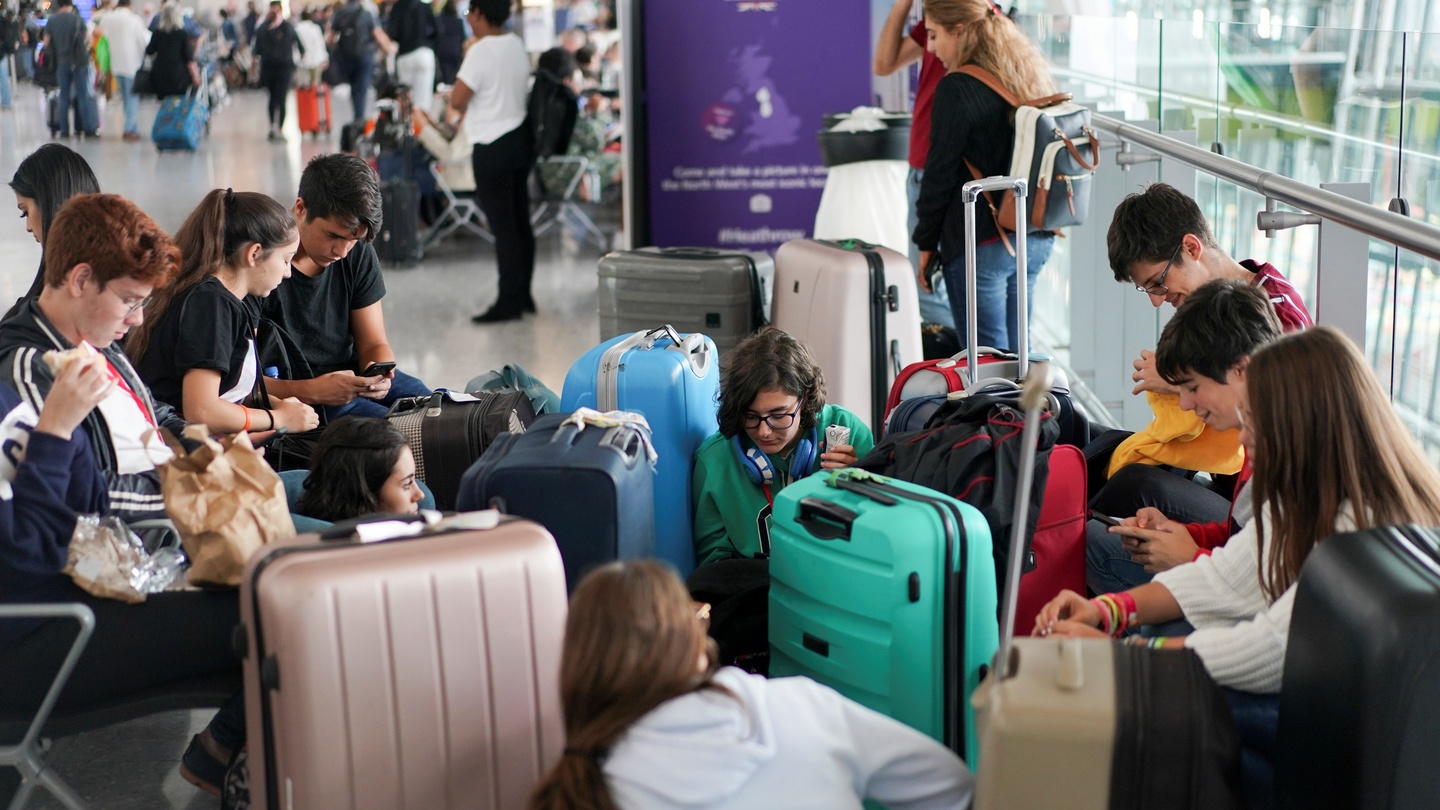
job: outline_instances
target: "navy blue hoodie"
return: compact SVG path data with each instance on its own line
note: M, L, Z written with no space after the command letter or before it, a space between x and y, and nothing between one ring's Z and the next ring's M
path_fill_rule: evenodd
M9 385L0 384L0 501L0 602L53 601L76 597L81 593L68 577L60 573L67 560L68 548L78 513L103 514L108 512L107 482L93 456L84 427L78 427L70 440L32 431L39 415ZM14 622L0 623L0 647L25 631Z

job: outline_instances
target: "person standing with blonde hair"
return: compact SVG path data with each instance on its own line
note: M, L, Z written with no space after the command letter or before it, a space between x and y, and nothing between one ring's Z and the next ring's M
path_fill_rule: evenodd
M894 809L969 807L974 780L962 761L938 743L805 677L767 679L732 668L716 668L717 650L684 585L664 563L643 560L608 564L586 575L572 596L561 663L561 695L567 740L562 758L538 784L528 805L534 810L603 810L688 807L724 808L860 808L863 798L873 798Z
M965 228L961 188L969 180L1008 173L1015 135L1013 107L977 77L958 71L971 64L991 72L1017 99L1028 100L1052 95L1056 90L1042 51L990 0L924 0L928 46L948 72L936 88L931 117L930 145L916 208L918 223L911 238L920 250L919 283L922 290L930 291L930 268L939 250L957 331L966 335ZM1007 236L1003 238L993 217L981 214L975 221L978 333L980 345L1011 350L1018 348L1018 324L1015 308L1019 280ZM1025 281L1030 292L1053 247L1054 234L1030 233Z

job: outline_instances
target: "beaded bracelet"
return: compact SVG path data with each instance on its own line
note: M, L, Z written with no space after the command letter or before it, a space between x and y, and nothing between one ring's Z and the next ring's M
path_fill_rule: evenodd
M1091 600L1101 613L1101 628L1106 634L1116 638L1121 637L1127 628L1137 621L1137 609L1133 596L1127 592L1101 594Z
M1168 637L1157 637L1147 638L1139 635L1126 638L1123 643L1133 646L1144 647L1152 649L1162 649Z

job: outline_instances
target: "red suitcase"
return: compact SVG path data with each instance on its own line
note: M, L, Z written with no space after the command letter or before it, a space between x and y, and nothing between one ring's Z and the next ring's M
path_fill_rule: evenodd
M320 84L297 88L295 92L298 125L301 133L329 133L331 129L331 95L328 85Z
M1036 566L1021 576L1017 601L1017 626L1026 630L1043 606L1064 588L1082 594L1086 592L1085 530L1088 499L1086 466L1083 451L1071 445L1055 444L1051 450L1048 463L1049 471L1031 546Z
M352 536L326 541L311 533L268 549L249 560L241 588L241 607L248 645L244 666L251 799L253 808L426 808L522 808L534 783L561 755L564 737L558 677L568 597L561 559L552 537L539 524L506 518L496 527L366 543Z

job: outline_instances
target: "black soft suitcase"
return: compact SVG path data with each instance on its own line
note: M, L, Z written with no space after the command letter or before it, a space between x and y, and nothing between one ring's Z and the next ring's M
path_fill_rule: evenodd
M420 195L418 183L408 178L408 171L405 177L382 181L380 185L382 200L382 223L379 236L375 239L374 244L378 257L384 261L407 264L414 264L423 260L424 248L419 231L419 209Z
M647 439L640 428L627 425L617 427L565 424L571 413L540 416L523 435L504 435L464 474L457 506L463 511L493 508L540 523L554 536L564 562L568 587L572 591L589 568L614 560L654 556L654 476L646 454Z
M1296 590L1286 655L1276 747L1276 806L1291 808L1429 808L1440 805L1440 530L1408 526L1337 535L1317 545L1305 562Z
M536 418L533 404L526 393L509 387L463 394L440 390L427 397L406 398L394 402L386 418L405 435L414 457L418 477L432 490L439 510L454 510L461 479L474 461L479 458L497 437L507 432L522 433Z

